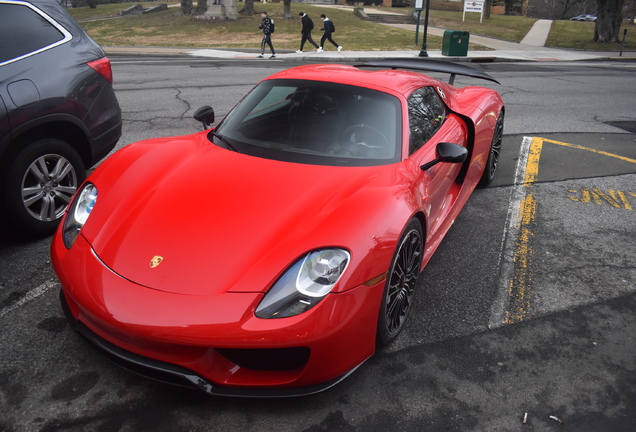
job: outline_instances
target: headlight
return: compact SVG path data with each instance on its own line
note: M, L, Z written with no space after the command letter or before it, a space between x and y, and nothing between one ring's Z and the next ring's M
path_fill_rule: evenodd
M307 311L320 302L332 289L344 273L350 260L350 254L342 249L323 249L312 252L295 262L276 282L264 297L256 310L255 315L260 318L284 318L298 315Z
M95 204L98 194L97 189L93 184L87 183L76 196L69 208L67 216L64 222L62 233L64 243L67 249L70 249L82 228L86 222Z

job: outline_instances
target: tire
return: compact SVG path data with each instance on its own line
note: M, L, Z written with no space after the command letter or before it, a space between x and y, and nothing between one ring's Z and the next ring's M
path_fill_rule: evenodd
M377 332L377 345L382 346L387 346L397 337L403 328L410 309L421 268L424 248L424 240L422 228L418 220L412 219L405 228L396 248L387 277L379 313Z
M497 168L500 155L503 137L504 119L504 113L500 112L499 116L498 116L494 130L488 158L485 168L479 183L480 186L486 186L490 184L494 178Z
M5 195L7 203L7 216L18 228L30 234L37 235L45 235L52 234L56 228L69 202L79 186L84 180L86 176L85 167L78 153L67 143L58 139L50 138L44 138L31 143L19 153L11 165L6 178L5 189Z

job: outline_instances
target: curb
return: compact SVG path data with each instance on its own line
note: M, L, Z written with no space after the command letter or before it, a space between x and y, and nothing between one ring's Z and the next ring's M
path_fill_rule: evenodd
M513 51L500 50L482 51L476 51L467 56L445 56L439 50L430 52L426 58L450 62L486 63L507 62L550 61L575 62L590 61L594 62L603 61L628 62L636 61L636 52L625 52L626 56L620 56L615 52L597 52L563 51L560 56L557 51L545 51L538 50L524 56L527 51L520 50L518 55ZM243 61L258 60L259 49L240 49L216 48L212 49L192 47L185 48L177 47L102 47L106 54L112 56L186 58L206 59L210 61ZM415 50L404 51L368 52L361 52L349 51L341 53L327 51L318 55L308 52L306 56L297 54L292 50L277 50L277 58L270 61L300 63L344 63L372 61L381 58L408 58L417 57L419 51ZM577 55L581 58L576 58L572 55Z

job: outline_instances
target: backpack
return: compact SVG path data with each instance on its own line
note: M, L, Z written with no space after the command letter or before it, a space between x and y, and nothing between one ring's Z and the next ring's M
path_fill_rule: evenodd
M314 24L311 18L310 17L306 17L308 18L308 26L309 30L313 30L314 28Z
M273 19L270 19L270 33L274 33L275 31L275 24Z
M331 23L331 32L334 33L336 32L335 23L334 25L333 21L330 20L329 22Z

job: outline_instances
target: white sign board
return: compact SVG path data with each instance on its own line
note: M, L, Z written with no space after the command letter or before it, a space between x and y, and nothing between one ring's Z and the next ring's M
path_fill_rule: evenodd
M480 13L480 24L483 20L483 15L485 0L465 0L464 3L463 17L462 21L464 21L466 12L473 12Z

